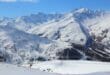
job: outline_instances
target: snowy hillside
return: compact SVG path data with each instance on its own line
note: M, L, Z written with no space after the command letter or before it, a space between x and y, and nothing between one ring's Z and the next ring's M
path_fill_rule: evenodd
M26 60L28 60L32 58L37 58L39 54L40 53L48 48L48 46L53 42L49 40L48 39L39 37L39 36L26 33L22 31L20 31L14 28L7 26L0 26L0 52L1 52L0 56L1 56L5 57L3 58L6 59L7 62L16 63L20 63Z

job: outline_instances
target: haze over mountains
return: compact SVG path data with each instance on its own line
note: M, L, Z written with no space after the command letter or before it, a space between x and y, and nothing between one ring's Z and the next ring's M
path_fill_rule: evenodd
M109 23L110 16L110 12L104 11L95 11L84 8L80 8L82 9L77 9L66 13L64 14L45 14L43 13L33 14L29 16L23 16L15 18L11 18L5 17L0 19L0 54L7 62L16 63L21 63L27 61L29 62L31 60L38 60L39 57L41 57L46 60L62 59L65 60L69 59L74 60L89 60L106 61L110 61L110 21Z

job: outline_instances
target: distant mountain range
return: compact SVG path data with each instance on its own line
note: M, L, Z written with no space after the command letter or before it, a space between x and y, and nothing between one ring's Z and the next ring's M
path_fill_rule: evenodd
M45 14L43 13L33 14L29 16L23 16L15 18L10 18L6 17L0 18L0 56L4 58L6 62L17 63L19 63L33 61L40 59L51 60L57 59L64 60L86 60L105 61L110 61L110 16L110 12L108 11L102 11L98 10L96 11L90 10L86 8L82 8L80 9L76 9L72 11L62 14Z

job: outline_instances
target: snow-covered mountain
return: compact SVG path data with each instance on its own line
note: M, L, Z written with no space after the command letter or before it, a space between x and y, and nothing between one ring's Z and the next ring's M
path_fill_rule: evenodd
M68 13L64 14L64 15L60 20L56 22L57 21L53 21L43 24L39 25L29 30L28 32L34 34L38 35L42 37L49 38L47 39L54 40L62 43L59 45L54 46L55 47L54 50L50 48L45 52L49 57L49 55L54 58L58 57L59 55L59 59L80 59L97 60L106 61L110 61L110 47L109 41L110 43L109 36L110 34L109 29L110 25L109 21L110 17L110 12L102 11L94 11L84 8L80 8L82 9L77 9ZM65 46L62 48L56 48L59 47L61 45L65 44L63 43L67 43L68 46L69 44L69 48L65 47ZM50 54L52 54L57 54L54 56ZM53 46L51 47L53 48Z
M95 11L84 8L80 8L82 9L76 9L67 13L61 14L45 14L43 13L33 14L29 16L23 16L15 18L10 18L4 17L6 18L0 18L0 46L1 56L4 56L7 61L10 62L15 62L19 63L23 61L25 61L34 60L43 55L46 59L72 59L91 60L110 61L110 21L109 23L110 16L110 12L108 11Z

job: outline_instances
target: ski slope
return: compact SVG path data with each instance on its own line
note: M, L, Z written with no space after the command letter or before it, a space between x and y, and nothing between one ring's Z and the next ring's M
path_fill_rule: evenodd
M109 71L110 73L110 63L102 62L88 61L80 61L82 60L77 61L71 60L73 61L61 61L55 60L53 61L39 62L35 62L37 63L33 64L32 68L36 69L40 69L41 71L45 71L54 73L65 74L70 74L71 75L71 74L75 75L73 74L78 75L76 74L81 75L79 74L84 75L82 74L87 75L85 74L90 75L88 74L92 75L93 72L93 75L95 74L98 75L99 72L99 75L100 75L103 71L104 75L106 75L105 73L107 73L107 75L109 75L110 75Z
M0 63L0 75L59 75L57 74L52 74L44 72L39 71L34 69L29 68L17 67L18 66L8 64Z
M106 63L96 62L90 62L84 61L86 62L82 61L62 61L64 62L60 61L53 61L51 62L44 62L40 63L42 62L37 63L31 68L28 67L28 68L19 67L15 65L8 64L2 63L0 63L0 75L110 75L110 64ZM40 71L38 69L40 66L41 68L39 69L45 69L49 68L47 69L51 68L51 70L55 73L51 73ZM36 69L31 69L34 68ZM55 68L56 67L58 68Z

